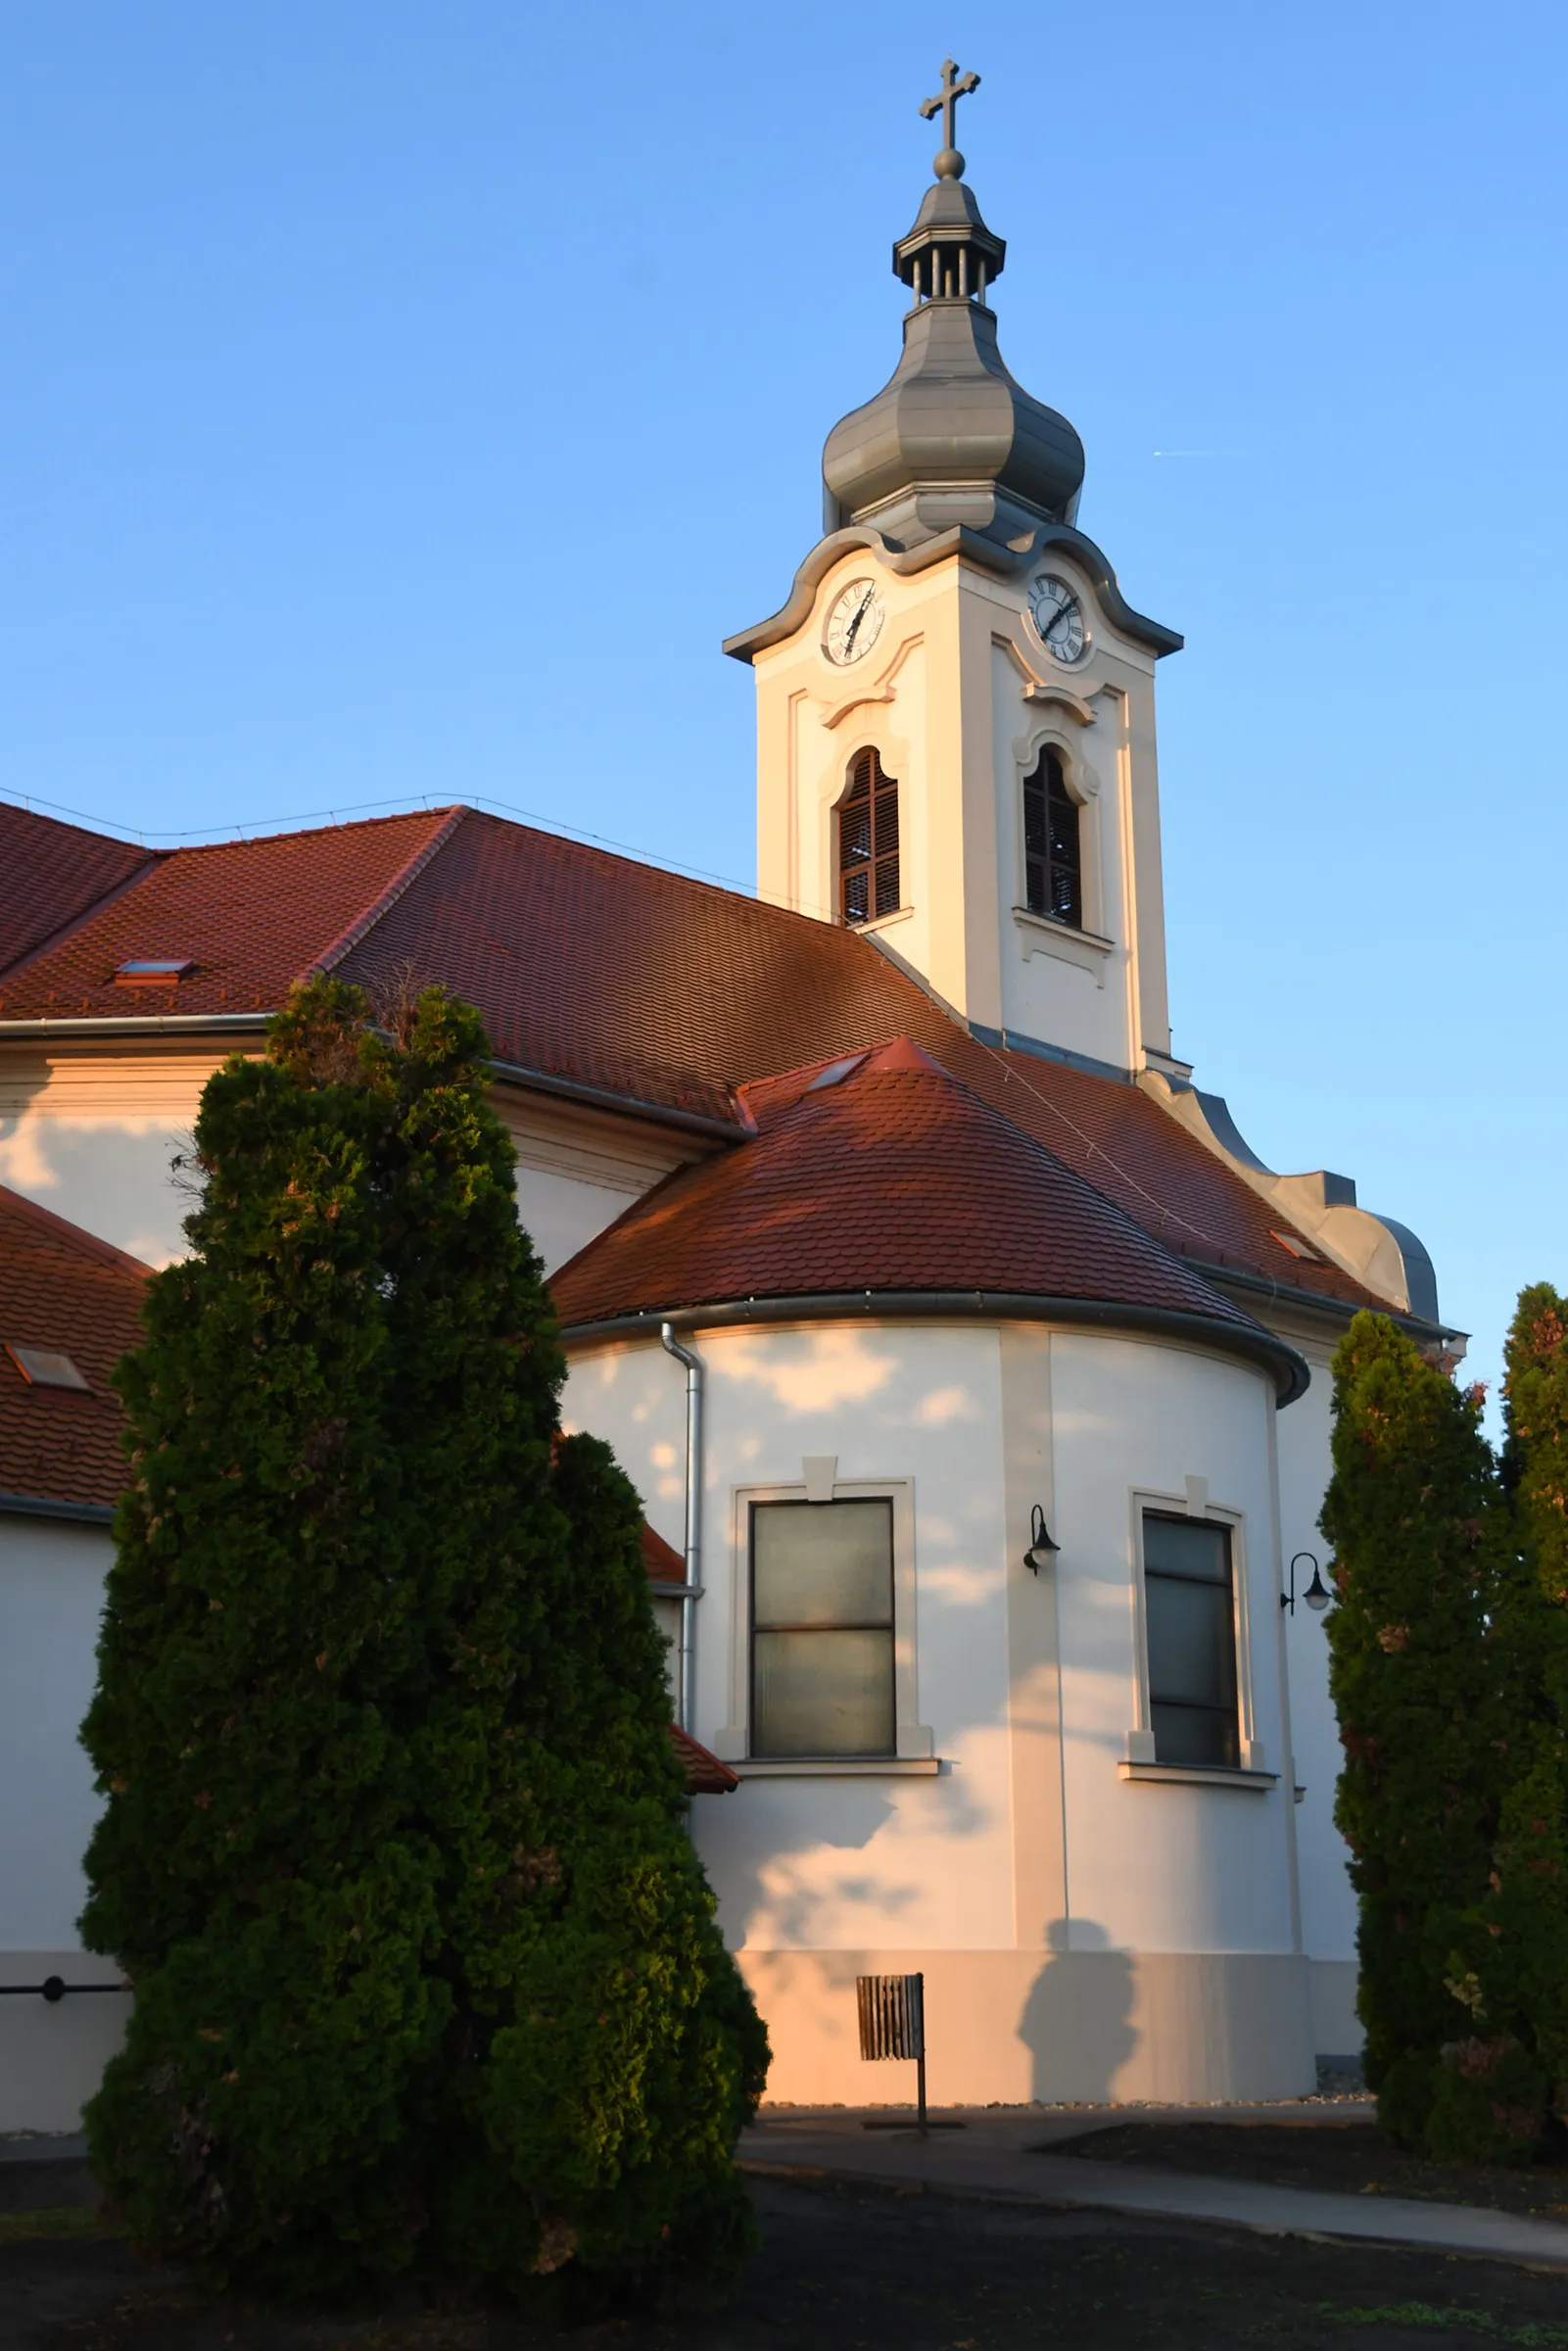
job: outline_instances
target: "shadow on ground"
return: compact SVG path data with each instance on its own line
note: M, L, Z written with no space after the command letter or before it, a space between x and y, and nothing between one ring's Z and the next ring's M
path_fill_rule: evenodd
M795 2185L765 2179L755 2183L764 2245L737 2300L725 2314L701 2319L610 2318L553 2338L493 2313L388 2308L371 2317L308 2319L257 2310L235 2301L203 2306L173 2275L149 2271L117 2239L0 2235L0 2351L522 2351L551 2343L578 2351L1299 2351L1342 2343L1351 2351L1568 2351L1568 2287L1561 2279L1436 2255L1277 2238L1083 2211L1055 2212L833 2184ZM84 2166L12 2166L50 2175L48 2207L91 2220Z
M1259 2182L1283 2187L1433 2200L1558 2220L1568 2217L1568 2164L1560 2150L1552 2160L1515 2167L1442 2164L1399 2151L1374 2124L1240 2124L1217 2121L1133 2123L1098 2130L1079 2138L1054 2138L1040 2151L1165 2171Z

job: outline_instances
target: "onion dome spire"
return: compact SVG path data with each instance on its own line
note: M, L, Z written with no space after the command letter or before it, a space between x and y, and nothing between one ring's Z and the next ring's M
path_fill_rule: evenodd
M826 526L830 531L850 522L872 524L896 547L911 549L958 524L1016 549L1045 522L1072 522L1084 470L1083 447L1069 421L1032 397L1011 377L998 348L995 317L985 299L1004 265L1006 243L988 228L963 176L964 158L955 145L957 100L978 87L978 74L960 72L950 58L943 64L940 92L921 104L922 117L942 116L942 144L913 228L892 246L892 269L915 297L904 322L904 353L894 375L879 395L836 424L825 447Z

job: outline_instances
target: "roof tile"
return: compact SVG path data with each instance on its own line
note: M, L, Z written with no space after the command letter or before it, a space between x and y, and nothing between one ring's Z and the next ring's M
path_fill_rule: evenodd
M154 860L102 911L0 980L0 1012L6 1017L125 1016L126 992L115 984L115 971L131 960L191 958L195 967L159 1000L157 1011L182 1014L274 1009L294 983L336 946L345 948L370 925L379 904L395 899L420 857L451 825L451 812L444 810L167 853Z
M848 1073L782 1099L775 1083L746 1094L760 1128L756 1140L665 1179L557 1272L551 1287L562 1321L575 1326L737 1301L885 1292L1006 1292L1193 1315L1255 1334L1259 1326L1080 1177L905 1037L865 1056Z
M154 860L151 852L8 803L0 803L0 974L4 973Z
M116 966L134 957L193 955L198 966L157 1009L176 1013L275 1008L296 977L335 952L343 975L372 985L407 976L440 981L481 1009L499 1061L669 1111L742 1128L737 1090L784 1072L787 1082L902 1033L1179 1256L1351 1306L1381 1303L1335 1264L1298 1258L1279 1233L1280 1212L1134 1084L980 1040L864 936L608 852L470 810L400 817L162 855L110 903L0 981L0 1017L124 1015L128 995L111 984Z
M0 1187L0 1341L13 1345L67 1354L88 1381L87 1393L28 1383L6 1348L0 1346L0 1491L63 1502L112 1506L125 1481L126 1464L119 1442L123 1416L108 1377L119 1356L141 1341L141 1298L151 1269L14 1192Z

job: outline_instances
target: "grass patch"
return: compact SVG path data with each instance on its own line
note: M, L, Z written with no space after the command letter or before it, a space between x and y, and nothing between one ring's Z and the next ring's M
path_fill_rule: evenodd
M123 2233L117 2226L104 2220L90 2207L71 2206L0 2213L0 2244L41 2240L60 2241L113 2237Z
M1437 2306L1421 2301L1386 2305L1342 2307L1324 2303L1311 2304L1313 2314L1346 2327L1399 2326L1448 2331L1461 2328L1502 2344L1519 2346L1521 2351L1568 2351L1568 2326L1534 2322L1511 2325L1487 2310L1454 2305Z

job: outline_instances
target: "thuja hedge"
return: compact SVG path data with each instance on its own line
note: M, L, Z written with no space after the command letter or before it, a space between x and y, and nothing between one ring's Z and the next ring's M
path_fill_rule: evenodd
M307 986L273 1024L264 1060L228 1062L207 1086L195 1133L202 1196L187 1224L193 1254L150 1282L144 1346L119 1367L131 1456L85 1740L107 1800L87 1857L86 1947L118 1955L136 1986L128 2037L87 2112L92 2162L138 2242L218 2282L311 2294L413 2269L582 2301L621 2286L720 2288L744 2255L749 2217L732 2147L764 2081L767 2047L685 1830L659 1640L647 1606L635 1493L602 1445L558 1431L562 1365L538 1260L516 1223L511 1145L484 1099L485 1038L476 1014L430 990L379 1034L358 992L329 980Z
M1561 2122L1568 2091L1568 1329L1563 1303L1544 1286L1523 1294L1507 1349L1504 1454L1497 1463L1480 1431L1481 1389L1462 1390L1386 1318L1358 1315L1335 1358L1333 1476L1321 1521L1335 1552L1339 1604L1329 1621L1332 1683L1345 1753L1336 1809L1359 1900L1360 2001L1368 2077L1385 2126L1399 2142L1452 2160L1525 2160Z

